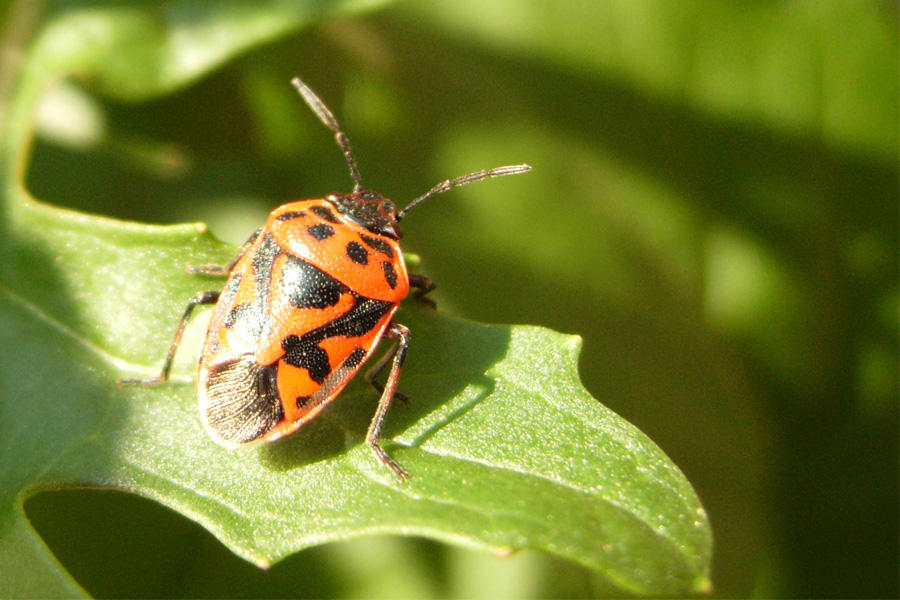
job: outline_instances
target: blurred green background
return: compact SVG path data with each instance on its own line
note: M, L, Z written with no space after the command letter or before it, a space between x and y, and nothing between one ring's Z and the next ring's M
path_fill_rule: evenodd
M720 2L411 0L402 2L357 2L308 28L246 52L183 90L152 101L123 102L74 81L49 90L36 117L38 137L28 174L28 188L38 199L92 213L156 223L205 220L220 238L239 244L282 202L351 189L345 165L331 138L289 86L300 75L332 108L352 141L365 184L403 204L442 179L498 165L529 162L534 173L456 190L419 207L404 221L404 248L423 257L420 270L435 279L440 309L480 321L537 324L584 337L580 371L587 390L653 438L685 472L709 511L715 539L714 580L717 596L798 597L897 597L900 592L898 437L898 114L898 3L869 1ZM593 574L534 553L503 560L423 540L371 539L313 548L262 572L232 556L197 525L148 501L112 492L65 491L38 495L25 508L62 561L91 593L101 596L576 597L603 594ZM154 3L90 2L4 4L4 48L21 50L42 24L64 11L85 7L160 10ZM184 20L207 2L173 2Z

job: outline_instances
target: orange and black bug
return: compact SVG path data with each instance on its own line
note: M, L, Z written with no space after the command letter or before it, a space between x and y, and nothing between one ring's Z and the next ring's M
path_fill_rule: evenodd
M375 192L362 189L360 175L348 141L331 112L300 79L292 82L321 121L332 130L348 164L355 188L348 194L332 193L324 198L292 202L273 210L264 226L250 237L230 264L195 267L190 272L228 276L223 290L202 292L190 300L174 336L159 376L149 380L122 380L127 383L160 384L167 380L175 352L195 306L216 303L198 363L196 384L202 419L212 438L225 445L234 446L259 440L272 441L291 433L318 414L344 388L384 337L396 342L366 374L366 379L382 395L365 439L379 459L402 480L409 474L377 444L391 399L402 396L396 391L399 375L410 342L410 331L392 318L412 286L420 299L435 287L430 278L408 274L399 244L401 233L398 223L412 207L440 192L486 178L527 172L528 165L509 166L482 171L442 182L398 212L393 202ZM385 385L376 379L390 365Z

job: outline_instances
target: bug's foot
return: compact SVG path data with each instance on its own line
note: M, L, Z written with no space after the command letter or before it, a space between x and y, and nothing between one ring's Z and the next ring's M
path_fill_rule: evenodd
M154 387L163 384L167 380L156 376L156 378L147 379L133 378L122 378L118 380L118 386L119 388L131 386Z
M377 442L372 442L371 447L375 455L381 462L392 470L401 483L410 477L410 473L400 466L397 462L390 458L387 454Z

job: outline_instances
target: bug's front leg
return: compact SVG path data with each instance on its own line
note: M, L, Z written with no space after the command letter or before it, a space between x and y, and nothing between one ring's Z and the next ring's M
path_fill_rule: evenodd
M391 469L401 481L409 477L409 473L387 455L378 442L390 403L395 395L401 369L409 345L410 335L409 329L399 323L392 323L387 330L384 337L398 341L367 375L366 379L375 386L374 377L378 375L388 362L392 362L391 369L381 395L375 415L371 423L366 436L366 441L380 461ZM369 377L374 371L375 376Z
M426 276L411 274L409 278L410 287L417 288L414 294L415 298L427 304L433 308L436 308L436 302L431 298L426 295L435 289L436 285L432 279Z
M206 291L200 293L189 301L181 320L175 332L166 355L160 375L154 378L149 379L127 378L120 379L119 383L122 385L132 385L153 386L164 383L167 381L176 351L181 341L187 324L194 309L198 305L209 304L213 304L217 302L220 295L220 291Z
M365 374L365 380L376 389L380 396L385 390L385 386L377 380L388 364L392 362L397 351L399 343L395 343ZM394 399L401 401L406 408L409 404L408 397L400 392L394 391Z

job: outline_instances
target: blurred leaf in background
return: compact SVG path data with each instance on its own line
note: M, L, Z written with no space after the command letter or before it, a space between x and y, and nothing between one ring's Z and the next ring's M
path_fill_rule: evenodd
M155 223L205 220L218 237L238 244L282 202L348 188L340 156L286 82L300 74L331 106L350 133L365 183L402 203L448 177L509 161L534 165L527 181L463 189L422 206L404 222L405 248L423 256L422 270L437 281L440 310L486 322L539 324L584 338L579 372L587 390L649 435L685 472L710 514L715 540L712 578L719 596L896 597L900 594L898 435L898 231L900 72L898 68L898 8L895 1L671 2L409 1L360 14L363 3L328 4L220 2L209 29L188 17L211 9L207 2L171 2L159 13L149 3L81 2L6 5L5 46L18 51L49 23L85 7L127 19L185 23L178 35L134 42L134 54L168 51L178 58L157 98L139 100L145 82L109 66L107 79L53 88L35 118L39 136L28 169L27 190L42 201L91 213ZM112 492L67 491L37 495L26 504L27 514L67 568L97 596L273 596L299 593L318 596L571 597L609 593L592 573L556 558L526 553L504 561L422 540L384 538L334 544L303 551L263 573L231 555L199 527L147 501ZM0 92L8 98L13 70L2 69ZM220 50L228 36L239 36L245 46ZM290 18L288 4L309 9Z

